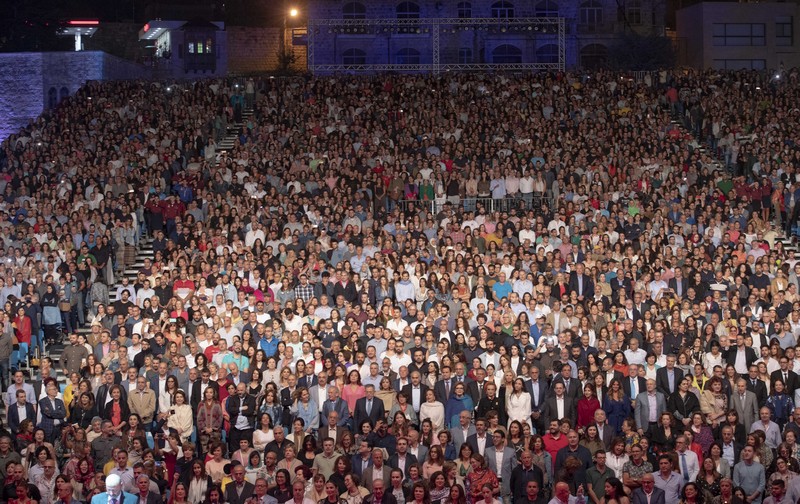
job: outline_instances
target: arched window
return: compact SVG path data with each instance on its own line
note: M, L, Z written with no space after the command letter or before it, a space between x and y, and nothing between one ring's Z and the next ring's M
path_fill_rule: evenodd
M580 19L580 23L585 31L595 31L603 22L603 11L602 4L597 0L589 0L581 4L579 13Z
M67 87L61 87L59 94L59 103L69 97L69 91Z
M608 58L608 51L607 47L601 44L590 44L581 49L580 54L580 61L582 69L595 69L603 67L606 65Z
M351 2L343 5L343 19L366 19L366 9L365 5L359 2Z
M470 2L459 2L457 5L457 17L461 19L466 19L472 17L472 6Z
M366 54L363 50L355 48L351 48L343 52L342 57L342 61L344 65L366 65Z
M396 12L396 17L399 19L418 19L420 16L420 8L418 4L414 2L405 1L397 5Z
M48 92L48 108L53 109L51 108L55 108L58 103L58 92L56 88L55 87L51 87Z
M557 3L551 0L544 0L536 4L535 9L535 16L540 17L558 17L559 12Z
M510 2L505 0L501 0L492 4L491 9L491 14L493 18L505 19L514 18L514 5Z
M458 52L458 64L469 64L473 63L473 50L470 48L460 48Z
M522 50L515 46L510 44L506 44L496 47L492 52L492 61L496 64L505 64L522 63Z
M420 64L420 53L418 50L411 48L403 48L396 53L396 63L402 65L416 65Z
M537 49L536 54L536 59L537 63L559 63L559 56L558 45L554 44L546 44Z

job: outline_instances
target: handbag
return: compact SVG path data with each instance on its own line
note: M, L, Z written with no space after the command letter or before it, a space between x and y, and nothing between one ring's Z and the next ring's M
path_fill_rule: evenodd
M58 305L61 312L67 312L71 311L71 304L69 300L63 300L59 301Z

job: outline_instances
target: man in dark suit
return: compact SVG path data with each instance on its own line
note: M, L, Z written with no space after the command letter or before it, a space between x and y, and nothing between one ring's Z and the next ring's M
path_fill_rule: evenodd
M419 414L420 405L425 402L425 398L428 388L428 386L422 383L421 374L416 371L411 373L411 383L405 386L402 391L407 397L415 412L415 413Z
M364 420L369 420L371 426L374 427L378 419L383 419L385 415L384 405L382 400L375 398L375 389L373 385L367 385L365 388L365 397L358 399L354 409L354 429L358 430Z
M255 397L247 393L247 387L244 382L240 382L237 386L237 390L235 395L229 397L227 403L227 412L230 418L229 448L231 452L235 451L236 447L240 446L239 441L242 439L246 439L252 444L257 414Z
M574 272L571 273L569 278L568 289L570 293L574 292L578 294L578 299L581 303L586 299L594 299L594 283L589 276L584 274L585 267L582 263L578 263Z
M294 394L297 388L296 385L296 377L292 374L290 374L287 380L287 387L280 390L280 398L281 404L284 410L280 423L285 427L290 428L292 423L292 418L290 413L290 409L294 403Z
M397 441L396 446L396 453L389 457L387 465L394 469L400 469L406 475L410 466L418 462L416 457L408 452L408 439L404 437L400 437Z
M314 366L307 366L306 373L304 376L298 379L297 384L299 387L303 387L309 389L314 386L318 385L318 380L317 375L314 374Z
M478 453L482 456L484 456L486 448L492 445L492 438L487 432L487 425L485 419L480 418L475 421L475 426L476 432L468 437L466 441L472 449L473 453Z
M376 478L374 475L376 471L381 475L377 477L385 481L389 481L390 479L391 470L384 462L384 452L379 448L374 448L372 451L372 457L373 461L372 466L363 471L363 485L371 492L374 490L373 485Z
M363 480L363 474L366 469L372 466L372 461L371 450L369 443L366 439L362 439L358 448L358 452L351 457L351 465L353 473Z
M784 356L779 359L780 368L771 373L770 378L773 384L779 380L784 383L785 391L793 399L795 390L800 387L800 376L790 368L788 358Z
M740 334L737 334L737 328L733 327L728 330L732 333L729 339L733 339L734 334L735 336L736 346L732 347L727 353L725 357L726 362L733 364L736 368L737 373L744 376L752 363L753 364L757 359L755 351L750 347L745 345L744 337ZM740 355L744 362L738 361L736 360Z
M455 383L455 379L451 375L451 370L449 366L442 366L442 379L436 382L434 386L434 393L437 401L441 402L442 404L446 404L448 399L452 395Z
M628 368L629 370L629 377L622 380L622 388L624 393L631 401L635 400L636 396L640 393L646 390L646 378L638 376L639 368L638 364L630 364Z
M721 457L726 459L729 463L734 465L739 463L741 451L745 447L739 443L737 443L734 437L734 431L730 424L722 427L720 434L720 440L722 447L722 452Z
M520 456L520 463L512 470L510 482L510 487L514 502L519 502L525 497L527 490L527 483L530 481L538 482L539 488L543 487L544 473L533 461L533 457L532 452L526 449Z
M58 389L55 384L48 383L46 387L46 396L39 401L39 410L41 414L41 419L37 426L45 430L45 436L47 441L52 443L61 435L61 429L65 423L67 416L65 405L62 399L57 398Z
M110 370L107 369L103 374L103 383L98 388L95 395L96 399L96 404L98 412L103 412L106 404L110 399L110 389L114 384L114 373ZM127 402L127 394L125 394L123 400ZM158 397L158 392L156 392L156 397Z
M228 375L227 374L228 381L237 385L240 383L248 384L250 380L249 375L240 371L238 367L234 362L228 363L228 367L230 371Z
M542 414L549 390L545 379L541 378L539 366L531 366L529 371L530 379L525 381L526 390L531 397L531 405L532 413L531 417L538 432L543 432L544 426Z
M553 386L554 395L546 399L542 414L544 426L548 426L552 420L559 420L562 418L568 418L574 426L576 418L576 408L575 403L572 398L566 396L564 392L565 388L563 383L559 382Z
M657 390L663 393L667 397L678 390L678 386L683 378L683 371L675 366L677 360L674 355L668 355L666 358L666 366L657 370L656 373L656 386Z
M477 406L481 398L485 395L484 388L485 383L484 381L486 373L484 369L479 368L473 371L475 371L476 380L467 384L466 393L472 400L474 405Z
M319 428L319 439L325 439L329 437L334 439L336 446L340 445L341 439L343 436L346 429L347 428L338 426L338 411L329 411L327 419L326 426Z
M607 417L605 411L602 409L597 409L594 414L594 424L598 431L598 437L603 443L604 448L607 452L611 450L611 443L614 438L614 429L606 423Z
M569 364L564 363L561 368L561 372L553 378L550 389L550 396L554 396L554 388L557 383L559 383L563 385L565 389L565 395L575 401L578 400L582 393L580 381L571 377L572 369Z
M36 422L36 412L33 404L27 402L27 393L23 390L17 390L16 395L16 402L13 404L8 406L8 426L11 433L15 433L19 432L19 427L21 415L24 411L24 418Z
M616 277L611 280L612 297L614 301L620 300L620 291L624 292L626 300L627 299L631 298L633 291L633 285L632 280L625 275L623 268L619 267L617 270Z
M756 396L758 403L758 407L760 408L765 406L768 394L766 384L762 380L758 378L758 366L752 363L749 367L749 375L746 380L747 382L747 390L753 392Z
M137 477L136 482L137 496L139 500L139 504L163 504L160 494L150 491L150 478L145 474L141 474Z
M337 425L340 427L347 427L350 419L350 413L346 402L340 398L339 391L336 386L329 386L327 392L328 399L322 404L322 412L320 416L321 425L326 426L328 425L329 414L334 411L337 412Z
M613 357L608 356L603 359L602 364L602 373L604 377L604 384L606 387L610 387L612 381L616 379L621 383L623 382L625 377L622 372L618 371L613 368Z
M687 290L689 285L687 281L683 277L682 268L675 268L675 272L673 278L669 280L668 285L669 287L674 293L678 299L682 299L685 294Z
M641 478L641 487L633 490L631 497L631 504L665 504L665 492L655 486L654 474L650 473L645 473Z
M253 494L255 490L255 486L244 479L245 469L243 465L239 464L234 467L231 472L232 472L233 481L225 486L224 499L227 504L244 504Z

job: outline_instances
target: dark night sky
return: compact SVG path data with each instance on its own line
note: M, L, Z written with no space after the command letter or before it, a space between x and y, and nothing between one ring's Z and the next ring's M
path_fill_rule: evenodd
M302 10L304 0L107 0L14 0L7 3L4 14L0 19L0 52L26 51L69 50L73 41L55 36L55 32L60 22L70 19L98 19L102 22L128 22L145 23L153 12L158 12L161 19L177 19L169 14L171 4L184 8L186 4L199 6L198 14L211 12L214 20L222 20L231 25L259 26L280 25L284 8L297 6Z

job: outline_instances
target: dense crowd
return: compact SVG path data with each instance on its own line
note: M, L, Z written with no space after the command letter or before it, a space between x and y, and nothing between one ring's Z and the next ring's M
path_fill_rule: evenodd
M203 81L165 86L146 82L93 83L4 142L0 153L1 305L0 368L8 428L0 434L0 503L187 504L577 504L794 504L800 496L800 263L785 251L778 237L796 233L800 200L797 74L707 71L653 74L642 80L606 72L575 74L334 77ZM154 257L126 279L143 236L151 236ZM216 147L249 104L254 104L229 152ZM57 363L43 352L45 340L69 340ZM32 384L21 369L35 357L42 361Z

